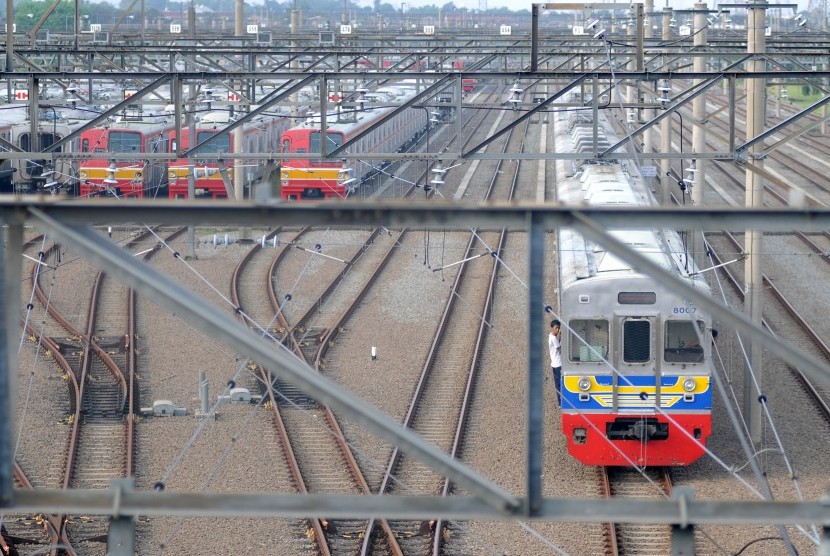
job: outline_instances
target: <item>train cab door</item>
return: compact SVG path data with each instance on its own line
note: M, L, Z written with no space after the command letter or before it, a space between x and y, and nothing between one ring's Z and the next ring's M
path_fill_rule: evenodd
M656 316L652 315L634 316L626 315L618 317L619 349L617 354L618 372L613 375L613 411L651 404L654 390L651 386L653 379L659 384L659 378L654 373L659 372L655 364L656 354L655 334L656 330Z

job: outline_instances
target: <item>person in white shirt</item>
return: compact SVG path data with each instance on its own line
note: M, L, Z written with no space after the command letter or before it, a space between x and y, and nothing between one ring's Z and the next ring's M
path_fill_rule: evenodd
M557 401L561 408L561 369L562 365L561 352L561 344L559 336L560 332L561 324L559 320L552 320L550 324L549 345L551 364L554 382L554 386L557 397Z

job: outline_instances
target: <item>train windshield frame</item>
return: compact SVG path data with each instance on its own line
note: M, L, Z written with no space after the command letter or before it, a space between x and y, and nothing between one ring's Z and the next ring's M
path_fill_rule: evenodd
M343 144L343 137L342 133L329 131L326 133L327 139L327 146L326 151L329 152L339 147ZM321 153L320 137L321 133L318 131L312 131L309 135L309 147L308 152L317 154ZM316 163L321 164L332 163L330 164L337 165L341 163L338 161L322 160L315 160Z

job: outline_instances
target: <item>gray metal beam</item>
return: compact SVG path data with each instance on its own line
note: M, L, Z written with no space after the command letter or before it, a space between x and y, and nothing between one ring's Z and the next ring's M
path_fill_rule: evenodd
M502 135L525 121L533 116L534 114L563 96L576 86L583 82L588 76L584 75L572 81L566 85L559 91L555 93L537 105L532 109L524 113L519 117L513 120L504 127L486 138L485 140L467 150L462 156L462 158L468 158L470 154L474 153L483 149ZM514 153L508 153L511 157L515 158Z
M791 208L667 207L576 207L528 202L483 204L479 205L432 201L378 202L364 200L311 203L265 203L200 200L171 203L166 200L137 200L126 203L118 199L76 200L66 202L53 197L0 195L0 218L9 223L30 224L36 220L29 211L35 209L68 225L97 225L139 223L159 223L189 225L270 226L279 221L283 226L370 226L467 229L471 226L492 229L510 228L525 230L531 216L547 229L572 225L578 219L586 218L607 229L642 229L645 222L649 228L694 229L713 231L750 227L771 232L789 232L793 230L820 232L830 229L830 207Z
M577 153L534 153L530 152L512 153L482 153L468 152L463 155L467 160L587 160L595 158L589 154ZM35 159L62 160L85 160L106 158L108 153L31 152L23 151L18 148L15 152L0 151L0 160L24 160ZM636 154L621 152L614 154L614 160L639 160L646 156L655 159L686 159L690 158L727 161L731 162L735 159L733 152L684 153L640 153ZM214 153L199 154L199 158L209 160L252 160L261 161L271 159L320 159L320 154L305 154L269 152L257 153L221 153L221 157ZM338 153L337 159L382 160L435 160L437 153L391 153L375 152L373 153ZM178 157L173 153L118 153L118 161L166 160L174 160ZM463 154L459 152L444 151L442 158L460 158Z
M2 254L3 267L0 271L0 507L9 506L13 501L13 482L12 467L14 453L12 427L15 416L16 397L15 378L17 374L17 342L19 326L19 315L22 254L22 226L16 225L7 227L0 225L0 247ZM5 223L1 218L0 224Z
M527 465L527 515L534 516L541 512L543 486L542 481L543 460L544 404L544 377L547 372L543 367L542 357L543 349L542 335L539 328L543 322L545 253L545 228L531 216L528 222L530 239L529 244L528 333L528 352L527 385L528 398L527 421L527 444L528 448Z
M352 146L357 143L364 137L408 108L413 107L424 99L431 98L437 94L443 89L451 85L455 76L448 76L437 80L424 90L400 105L382 119L370 125L348 140L331 151L327 156L332 158L337 157L343 152L345 152ZM431 125L427 120L427 126Z
M201 158L202 154L198 152L207 144L221 137L242 126L247 122L265 112L274 104L307 86L311 82L316 78L312 76L307 76L297 83L283 90L279 94L268 100L256 108L222 129L205 140L195 145L190 148L181 154L181 158L189 158L193 152L197 152ZM231 158L226 153L222 153L222 158Z
M526 518L505 513L483 504L474 497L458 496L377 496L322 494L297 495L291 494L241 494L230 492L218 493L81 489L31 489L15 491L15 503L11 510L17 513L62 513L91 515L292 518L316 517L329 519L366 518L381 515L391 519L473 519L493 521L503 521ZM820 501L788 502L741 501L719 500L713 501L622 498L544 498L540 511L530 520L576 523L647 523L680 524L765 525L773 524L798 525L830 522L830 508Z
M61 243L74 249L90 263L131 287L143 296L187 319L197 328L248 357L259 362L266 368L277 370L282 378L320 402L340 412L347 418L397 446L408 455L426 464L468 491L481 501L495 509L509 514L517 510L519 503L516 498L493 483L474 472L466 465L448 455L413 431L404 427L393 418L379 411L344 389L335 382L311 370L308 366L240 324L231 314L219 310L190 291L129 254L91 229L70 226L53 218L39 209L31 207L30 211L36 223L60 237Z

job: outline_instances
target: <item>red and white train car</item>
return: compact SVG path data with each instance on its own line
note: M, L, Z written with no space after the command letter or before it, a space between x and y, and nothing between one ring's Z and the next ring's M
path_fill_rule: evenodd
M334 198L344 198L369 176L376 174L385 163L381 161L360 163L354 161L351 168L346 168L340 159L287 158L282 161L280 174L282 198L292 200L314 200ZM326 141L327 153L344 144L389 115L401 103L415 95L415 89L406 82L398 85L383 87L366 95L368 102L356 103L355 111L349 111L348 116L344 113L327 115ZM398 152L412 144L426 131L429 121L420 110L408 109L374 129L362 138L350 149L350 153L366 153ZM280 153L321 153L322 134L319 114L301 125L285 130L280 140Z
M168 180L168 161L163 159L118 158L122 154L155 153L168 153L169 138L174 128L173 119L167 116L139 117L126 116L111 124L86 130L81 134L80 149L82 153L92 153L101 155L81 162L79 173L80 185L79 192L81 196L111 196L121 198L137 198L166 196Z
M193 165L195 182L195 197L226 198L228 194L217 160L224 154L233 153L237 133L242 133L242 153L275 152L281 134L290 127L291 118L286 113L270 113L247 122L242 126L207 143L190 159L179 158L171 162L168 171L169 188L169 198L187 198L190 167ZM230 123L229 111L213 111L205 115L196 126L196 140L193 146L190 141L189 129L182 128L181 146L174 130L171 135L170 152L175 152L179 146L185 150L197 145L216 135ZM261 176L261 167L258 163L243 164L245 177L244 181L247 185ZM227 179L233 180L233 161L228 161Z

